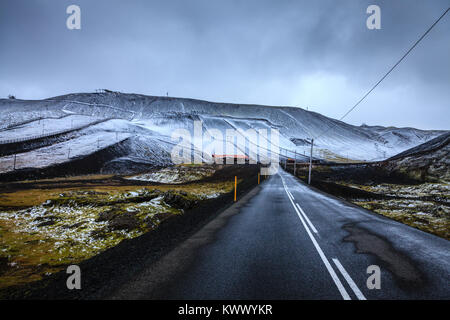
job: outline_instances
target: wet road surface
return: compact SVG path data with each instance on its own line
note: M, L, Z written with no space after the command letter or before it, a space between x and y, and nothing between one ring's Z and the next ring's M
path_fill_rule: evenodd
M282 170L277 174L267 179L253 192L230 208L188 240L143 273L136 276L135 280L113 293L110 298L145 299L375 299L450 299L450 242L446 240L373 213L311 188ZM369 289L367 283L374 270L367 267L375 265L380 268L380 288Z

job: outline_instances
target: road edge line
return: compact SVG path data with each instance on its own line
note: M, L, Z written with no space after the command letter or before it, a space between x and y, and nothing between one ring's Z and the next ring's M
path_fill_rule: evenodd
M334 270L316 240L310 230L307 224L296 207L289 195L285 183L282 179L284 188L292 205L297 213L315 248L324 263L326 268L334 282L337 288L344 300L351 300L351 298L345 289Z

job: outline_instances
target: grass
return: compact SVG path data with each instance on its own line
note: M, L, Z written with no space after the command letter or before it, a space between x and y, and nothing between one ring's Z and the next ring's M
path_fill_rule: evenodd
M149 190L159 189L163 191L174 190L179 190L197 194L208 194L216 190L227 193L232 191L234 187L234 181L228 181L230 182L208 183L193 183L185 185L158 185L122 186L101 186L69 187L60 187L52 189L39 189L21 190L14 192L0 194L0 208L12 208L16 207L20 208L34 206L38 205L49 199L57 198L60 194L75 191L84 191L105 192L109 194L123 193L145 188Z
M105 179L113 177L115 175L109 174L92 174L90 175L75 176L63 177L51 178L47 179L31 180L18 181L18 183L26 183L45 182L66 182L80 180L92 180Z

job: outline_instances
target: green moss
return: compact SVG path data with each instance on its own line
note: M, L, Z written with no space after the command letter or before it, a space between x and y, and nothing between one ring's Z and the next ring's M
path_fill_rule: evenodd
M125 239L133 238L158 227L161 222L175 215L183 214L184 210L173 207L163 201L163 194L167 192L176 194L187 201L200 202L209 197L231 192L234 187L234 180L222 182L192 183L181 185L149 185L145 186L127 185L100 185L90 186L86 184L82 187L64 187L66 179L55 179L55 188L32 189L0 194L0 257L7 257L10 264L7 271L0 275L0 288L32 281L40 279L46 275L64 269L66 265L78 263L116 245ZM137 227L131 231L123 230L110 230L108 221L98 221L99 214L113 209L119 215L132 214L138 221ZM42 222L53 221L39 226Z
M420 211L427 211L426 209L434 205L431 203L426 203L425 201L423 207L410 207L402 205L402 201L385 201L376 200L365 202L358 201L354 201L354 203L367 209L400 222L427 232L437 235L450 241L450 219L447 217L439 217L428 214L421 214Z
M129 188L125 190L68 190L58 193L53 193L51 199L42 199L42 204L32 206L26 209L16 210L0 211L0 255L7 257L12 264L6 273L0 275L0 288L12 285L24 283L40 279L47 274L59 271L69 264L76 264L118 244L125 239L134 238L157 227L160 223L174 215L182 214L183 210L172 207L163 201L163 192L154 188L134 187L134 190ZM208 194L229 192L232 188L232 182L205 185L199 184L183 186L172 186L172 189L164 191L175 194L189 201L202 201ZM122 230L109 230L109 221L98 221L100 213L114 209L117 215L132 214L138 221L138 227L132 231ZM40 224L52 220L51 224Z

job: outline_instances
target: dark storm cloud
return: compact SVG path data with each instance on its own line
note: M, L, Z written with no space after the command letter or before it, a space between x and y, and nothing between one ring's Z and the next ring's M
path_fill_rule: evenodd
M349 0L291 1L231 0L129 1L20 1L7 0L0 3L0 96L4 97L11 93L20 98L37 99L72 92L92 91L101 88L148 94L190 97L216 101L281 105L297 105L338 118L376 82L449 5L447 0L425 1L363 1ZM450 102L450 14L448 14L410 55L345 121L356 124L361 123L448 129ZM366 25L366 9L371 3L381 6L382 30L367 30ZM66 25L66 7L74 3L81 7L82 30L67 30Z

